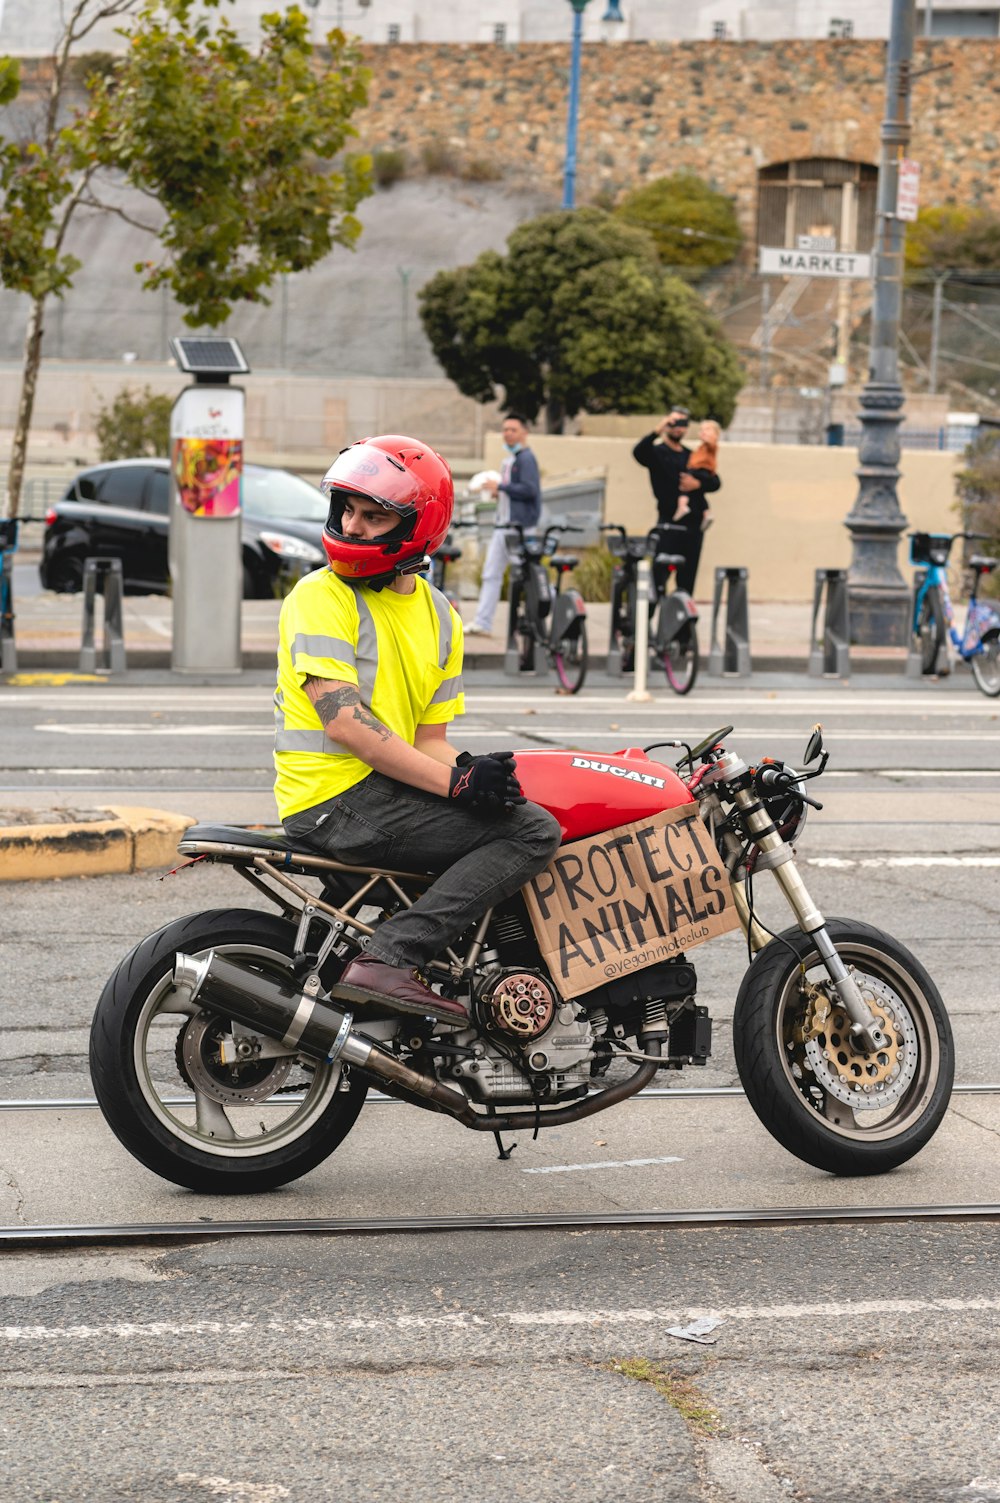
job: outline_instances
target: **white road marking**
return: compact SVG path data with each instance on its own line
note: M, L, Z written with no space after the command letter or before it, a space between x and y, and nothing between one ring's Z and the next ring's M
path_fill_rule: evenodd
M144 736L151 737L164 736L205 737L209 736L240 737L265 736L273 739L274 731L273 726L244 726L202 723L185 725L153 725L145 723L125 723L111 726L103 722L66 724L56 723L35 725L34 730L54 734L108 736Z
M434 1315L402 1314L370 1317L352 1316L282 1320L209 1320L60 1325L9 1325L0 1327L0 1341L40 1343L125 1342L172 1340L177 1338L250 1336L259 1339L281 1334L338 1335L361 1331L371 1332L424 1330L517 1329L602 1325L619 1327L684 1324L707 1315L725 1321L759 1322L846 1321L895 1315L920 1316L931 1314L966 1315L1000 1312L1000 1298L921 1298L917 1297L711 1307L704 1306L560 1309L475 1313L460 1311ZM0 1376L0 1387L8 1380Z
M675 1156L642 1158L620 1161L599 1161L575 1164L532 1167L523 1167L521 1172L529 1174L548 1174L577 1172L601 1169L617 1169L676 1163L684 1162L683 1159Z
M860 868L911 867L990 868L1000 867L1000 856L978 855L958 856L936 855L899 855L865 858L849 858L836 856L807 858L807 865L837 869Z

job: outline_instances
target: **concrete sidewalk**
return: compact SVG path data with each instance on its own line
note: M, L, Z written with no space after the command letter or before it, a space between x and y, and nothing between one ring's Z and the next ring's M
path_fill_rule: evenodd
M82 596L45 593L17 595L15 580L15 620L14 637L18 672L79 672L82 631ZM751 600L749 610L750 644L753 672L806 672L809 658L812 609L808 603ZM123 616L127 669L171 670L172 601L162 596L131 596L125 598ZM274 670L279 601L245 601L242 608L241 633L244 670ZM506 642L506 604L500 606L491 637L473 635L466 638L466 665L469 670L501 669ZM588 603L588 626L590 664L595 673L604 669L609 643L610 606L606 603ZM852 671L903 672L905 649L854 648L851 654ZM711 640L711 600L701 598L699 632L703 674L707 672ZM468 625L474 616L475 601L463 601L460 612ZM99 605L95 642L101 663L102 627ZM191 674L177 677L191 682Z

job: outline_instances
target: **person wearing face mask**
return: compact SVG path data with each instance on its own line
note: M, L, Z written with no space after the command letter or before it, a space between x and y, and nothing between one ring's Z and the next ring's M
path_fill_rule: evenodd
M491 635L493 630L493 621L502 591L503 578L509 562L508 543L517 541L517 534L505 529L505 524L515 523L527 531L537 526L541 512L541 482L537 459L527 444L528 434L527 418L517 413L509 413L503 422L502 431L505 453L499 480L487 480L483 490L497 498L496 526L491 539L483 569L480 594L474 620L466 629L468 635Z
M657 506L657 525L677 524L685 528L684 538L676 533L666 535L662 544L664 551L685 555L685 563L677 571L677 585L693 595L702 542L702 525L707 509L706 495L721 489L721 479L712 469L691 466L692 453L682 441L691 421L687 409L674 405L653 431L638 442L632 451L634 459L650 472L650 479Z

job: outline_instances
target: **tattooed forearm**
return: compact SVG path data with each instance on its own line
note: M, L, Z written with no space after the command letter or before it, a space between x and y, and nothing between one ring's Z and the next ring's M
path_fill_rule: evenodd
M393 732L380 721L364 704L359 702L353 709L353 719L375 732L383 740L388 740L392 738Z

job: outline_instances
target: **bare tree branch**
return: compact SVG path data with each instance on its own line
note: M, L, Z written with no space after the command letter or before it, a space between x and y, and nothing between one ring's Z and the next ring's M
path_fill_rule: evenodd
M147 233L154 235L159 233L158 228L135 219L123 209L115 205L103 202L91 194L79 200L79 206L83 208L90 208L102 212L114 214L128 224Z

